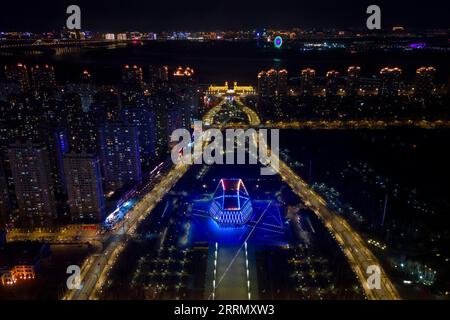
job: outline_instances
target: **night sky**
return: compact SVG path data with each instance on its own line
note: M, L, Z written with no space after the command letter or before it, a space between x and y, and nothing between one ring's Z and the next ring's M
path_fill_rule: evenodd
M78 4L82 11L82 29L97 31L120 31L205 30L274 27L274 28L309 27L325 28L332 27L342 28L347 27L364 28L367 16L364 12L369 4L378 4L382 10L382 26L388 30L393 24L402 24L409 28L449 28L449 9L448 0L431 0L416 2L403 0L379 1L368 0L358 1L314 0L306 1L300 0L292 1L282 0L270 1L243 1L217 0L213 1L161 0L60 0L10 1L2 1L0 12L0 31L41 31L56 30L65 25L66 15L66 7L71 4Z

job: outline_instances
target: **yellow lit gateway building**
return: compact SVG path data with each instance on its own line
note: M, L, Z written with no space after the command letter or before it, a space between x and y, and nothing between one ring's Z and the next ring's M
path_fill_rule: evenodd
M210 85L208 88L208 94L216 94L214 95L223 94L254 94L255 92L253 86L246 86L238 85L235 81L231 87L227 81L223 86Z

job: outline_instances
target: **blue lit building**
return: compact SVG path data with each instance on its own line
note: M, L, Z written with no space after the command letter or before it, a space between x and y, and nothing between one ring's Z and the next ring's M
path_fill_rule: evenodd
M252 215L253 209L250 197L244 184L242 179L221 179L214 193L209 212L212 218L221 226L237 226L242 225L248 222Z

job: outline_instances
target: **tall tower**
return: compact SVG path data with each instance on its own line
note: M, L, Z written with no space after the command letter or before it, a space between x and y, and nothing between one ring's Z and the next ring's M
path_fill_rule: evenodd
M278 71L274 69L271 69L266 72L264 70L258 73L258 93L261 98L272 98L278 95L286 95L287 93L288 72L284 69Z
M65 128L58 128L52 131L52 136L49 142L49 149L53 152L52 157L55 160L50 162L54 167L50 169L55 178L54 179L56 183L56 192L65 193L66 191L65 185L66 186L64 166L63 159L64 155L69 152L69 143L67 131Z
M55 201L53 187L51 183L51 179L48 155L48 151L43 144L27 142L26 144L18 143L14 144L9 147L8 152L13 180L20 213L20 217L24 225L44 227L49 225L52 221L55 215Z
M0 232L2 231L1 230L8 221L9 215L11 212L11 206L9 194L7 184L7 179L3 164L3 160L0 156ZM0 242L1 244L1 239Z
M429 97L432 95L435 88L434 81L435 74L436 70L434 67L430 66L431 67L421 67L416 70L415 88L414 92L416 96L421 97Z
M101 150L101 157L105 181L109 190L116 190L126 185L132 185L140 183L142 179L139 149L139 140L138 129L132 125L124 123L107 123L99 129L99 142Z
M261 71L258 75L258 86L257 91L258 89L258 95L261 97L266 95L267 93L267 74L265 71Z
M39 91L45 89L56 89L56 81L55 74L53 66L49 66L47 63L43 66L36 65L31 68L31 77L34 90Z
M159 76L161 81L167 82L168 80L168 66L161 66L163 67L159 68Z
M277 94L282 96L287 95L288 78L288 74L287 70L283 69L278 72L277 89Z
M149 68L149 82L150 86L154 89L159 88L160 86L168 81L168 67L166 66L155 66L151 65Z
M347 71L347 77L346 94L349 96L353 96L357 95L359 87L360 74L361 68L358 66L350 66Z
M77 92L80 97L82 108L84 112L88 112L92 103L93 103L94 99L95 90L95 86L92 80L92 76L88 70L84 70L81 76L81 80L76 92Z
M267 95L271 97L275 96L277 91L278 77L278 72L274 69L270 69L267 73Z
M128 65L125 65L122 71L122 77L123 83L127 85L131 85L141 87L143 86L143 77L142 68L136 65L131 66L127 64Z
M91 84L92 82L92 78L90 72L88 70L84 70L81 75L80 79L82 84Z
M329 97L336 96L338 91L338 82L339 72L335 70L331 70L326 73L326 96Z
M397 96L400 88L400 83L402 72L401 68L395 67L391 68L389 67L385 67L380 70L380 80L381 80L379 92L380 96L388 97Z
M314 69L310 68L306 68L301 71L300 82L300 92L302 96L312 96L314 88L316 72Z
M15 83L17 83L21 91L24 92L30 89L30 83L27 69L26 65L25 65L21 63L17 63L16 65L9 65L5 66L5 72L7 81Z
M150 161L155 158L156 128L155 117L154 113L146 108L140 107L132 107L128 108L121 109L120 120L125 123L129 123L135 126L138 130L139 150L141 162L144 165L149 165Z
M71 220L76 221L92 221L99 222L104 220L105 216L105 207L100 164L99 158L93 154L83 153L70 153L64 156L64 168L66 176L68 200L71 216Z

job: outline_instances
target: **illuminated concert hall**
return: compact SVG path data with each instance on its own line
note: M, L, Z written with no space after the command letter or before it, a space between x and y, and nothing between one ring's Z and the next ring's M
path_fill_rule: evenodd
M250 218L253 212L252 204L248 193L242 179L221 179L214 193L210 208L210 214L219 225L224 226L237 226L245 224Z

